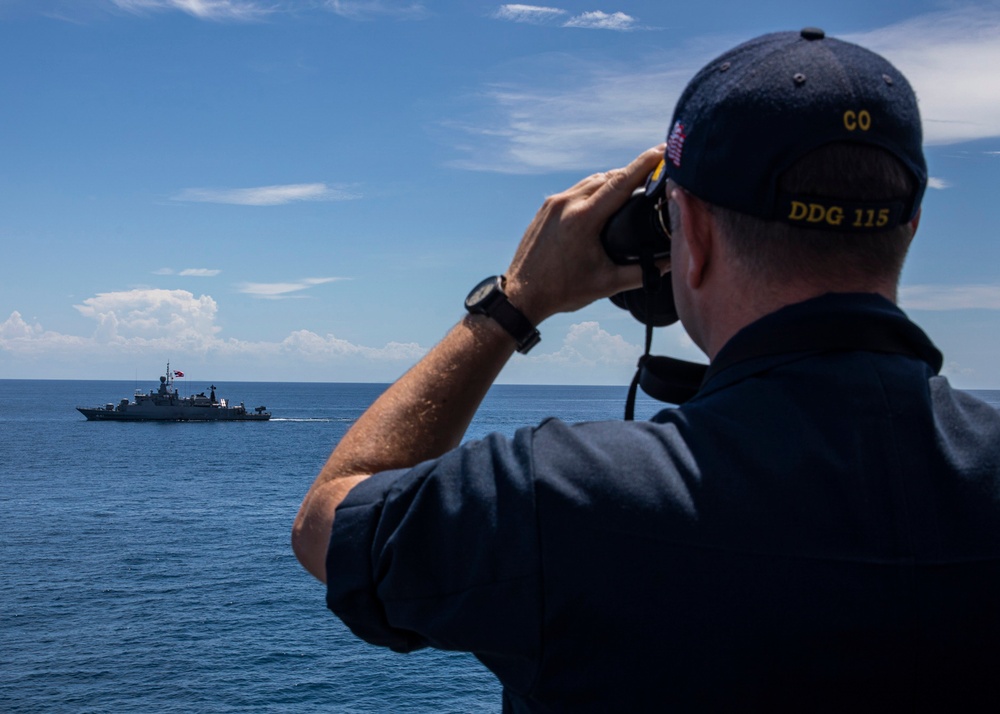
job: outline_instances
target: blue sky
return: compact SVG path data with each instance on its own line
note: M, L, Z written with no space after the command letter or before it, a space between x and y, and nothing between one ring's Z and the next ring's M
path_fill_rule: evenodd
M636 2L625 0L523 4L423 0L0 0L0 378L155 379L168 359L192 379L290 381L393 381L461 317L464 294L481 278L505 270L518 239L544 198L593 172L625 164L638 152L663 140L676 96L696 69L729 46L764 32L814 26L881 51L911 79L920 100L931 179L921 226L902 280L901 304L946 353L946 375L961 388L1000 388L1000 243L997 229L1000 175L1000 2L925 2L908 0ZM528 357L516 356L500 379L516 383L626 384L641 350L643 328L627 314L605 301L542 325L543 340ZM653 352L691 359L700 356L679 327L658 331Z

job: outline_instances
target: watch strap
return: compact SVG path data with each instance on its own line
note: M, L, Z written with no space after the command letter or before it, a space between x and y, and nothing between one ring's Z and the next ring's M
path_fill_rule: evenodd
M515 341L518 353L525 354L540 341L540 333L527 317L510 302L503 289L505 280L503 276L494 276L483 281L470 295L466 302L467 309L474 314L484 314L498 323ZM488 293L470 304L474 294L488 285Z
M501 325L516 341L516 350L520 353L525 354L540 341L540 334L536 327L525 317L523 313L510 302L506 295L501 293L498 298L491 302L487 314Z

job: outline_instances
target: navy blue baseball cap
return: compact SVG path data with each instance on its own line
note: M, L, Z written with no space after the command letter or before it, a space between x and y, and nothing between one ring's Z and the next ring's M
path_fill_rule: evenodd
M922 148L922 129L916 98L906 78L884 58L860 46L825 36L823 30L808 28L798 32L771 33L749 41L721 55L696 74L678 100L668 134L663 181L667 177L705 201L738 212L808 227L855 231L883 230L908 222L917 214L927 181L927 170ZM880 147L894 155L913 175L915 188L911 195L892 201L859 202L842 200L836 196L799 196L779 193L778 179L792 164L814 150L832 142L849 142Z

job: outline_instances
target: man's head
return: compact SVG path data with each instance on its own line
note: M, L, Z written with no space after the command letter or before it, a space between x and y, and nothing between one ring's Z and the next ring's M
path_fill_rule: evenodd
M668 136L665 174L690 192L713 205L769 220L779 220L803 227L850 232L872 232L909 222L916 216L926 183L926 165L922 151L922 130L915 96L905 77L881 56L856 45L826 37L821 30L809 28L798 33L788 32L765 35L738 46L708 64L691 80L677 103ZM780 185L783 174L811 152L837 142L882 148L901 162L914 178L910 193L895 200L850 200L842 196L787 193Z
M883 58L859 46L826 37L820 30L808 29L798 33L775 33L754 39L714 59L693 78L679 99L671 124L665 156L665 176L684 190L680 208L699 213L687 228L710 232L717 242L713 253L711 241L684 253L700 268L696 275L683 275L692 265L680 265L674 255L674 282L682 319L716 300L757 300L760 309L830 291L893 292L916 221L927 178L919 114L914 93L904 76ZM698 287L703 277L717 279L715 296L677 294ZM699 265L699 258L719 259L723 252L732 265Z

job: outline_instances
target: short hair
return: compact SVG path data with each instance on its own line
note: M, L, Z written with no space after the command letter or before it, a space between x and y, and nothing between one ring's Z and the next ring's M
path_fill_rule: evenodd
M822 281L832 277L853 280L898 280L912 235L910 223L880 231L861 233L802 227L778 220L763 219L707 203L738 262L755 277L768 281L786 281L792 279ZM779 179L779 191L799 195L836 198L846 201L909 201L914 194L917 180L902 163L886 150L869 145L836 142L816 149L792 165Z

